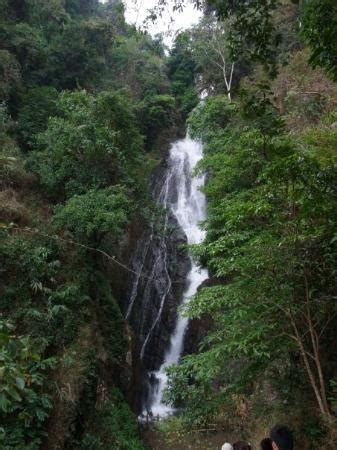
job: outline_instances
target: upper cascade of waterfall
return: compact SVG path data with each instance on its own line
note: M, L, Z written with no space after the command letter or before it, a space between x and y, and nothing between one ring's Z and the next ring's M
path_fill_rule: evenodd
M176 201L171 203L170 207L176 218L179 224L186 234L188 243L191 244L199 243L205 238L205 232L199 228L199 223L206 219L206 201L205 196L200 189L204 184L204 176L198 177L193 177L193 172L198 162L202 159L203 153L202 144L188 137L183 140L177 141L172 147L170 151L169 162L171 172L173 172L177 191Z

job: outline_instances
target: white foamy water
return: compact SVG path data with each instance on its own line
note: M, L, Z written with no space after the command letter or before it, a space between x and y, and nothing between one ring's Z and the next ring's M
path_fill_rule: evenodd
M172 211L181 227L184 231L187 237L188 244L194 244L202 242L205 236L205 232L199 228L199 223L206 218L206 202L205 195L199 190L204 184L205 180L205 176L195 177L192 176L194 168L203 156L201 143L188 138L178 141L171 147L169 158L169 169L167 175L167 180L175 181L177 194L172 201L166 204ZM174 413L174 409L163 403L163 393L167 383L166 368L172 364L178 363L183 350L184 336L189 320L179 315L174 333L171 338L169 350L165 353L164 362L158 371L153 372L152 375L156 381L153 385L153 390L150 401L150 409L154 417L165 417ZM189 301L189 298L195 294L198 288L203 281L208 278L208 274L207 270L199 268L191 257L192 266L187 278L187 287L183 297L183 304Z

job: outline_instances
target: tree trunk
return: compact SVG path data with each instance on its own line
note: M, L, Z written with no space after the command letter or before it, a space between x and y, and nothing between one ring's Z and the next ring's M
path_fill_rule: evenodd
M315 395L321 414L328 417L330 416L330 412L327 403L326 399L322 395L321 389L319 389L317 383L316 379L309 362L308 355L306 351L301 337L294 319L291 313L289 314L294 333L294 338L297 344L305 366L310 383L314 391ZM311 356L314 360L316 366L316 358Z

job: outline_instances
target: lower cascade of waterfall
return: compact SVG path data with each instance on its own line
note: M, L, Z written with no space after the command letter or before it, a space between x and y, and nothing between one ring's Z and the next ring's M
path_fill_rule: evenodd
M150 396L149 410L154 417L164 418L174 413L174 409L163 402L163 396L165 388L167 384L167 379L166 370L170 365L178 363L183 349L183 344L184 336L187 326L189 320L179 315L175 331L171 338L170 347L164 358L164 362L158 371L152 372L150 376L151 389ZM184 298L184 303L186 303L190 297L196 293L198 287L208 276L207 270L203 269L200 270L194 263L188 277L189 288L186 291Z
M177 194L165 204L172 212L186 235L188 244L200 243L204 238L204 231L199 228L199 223L206 219L206 201L205 196L200 190L205 181L205 176L193 177L193 170L202 157L202 144L188 137L173 144L170 150L168 163L169 167L164 185L169 189L169 185L173 183ZM162 418L174 414L174 409L163 402L163 395L167 382L166 370L169 365L178 363L183 350L184 336L189 320L178 314L176 326L171 338L169 347L165 354L163 363L159 369L149 373L150 390L146 410L156 417ZM191 263L191 268L187 276L186 287L183 297L183 303L188 302L189 298L194 295L201 284L208 276L207 270L199 268L190 255Z

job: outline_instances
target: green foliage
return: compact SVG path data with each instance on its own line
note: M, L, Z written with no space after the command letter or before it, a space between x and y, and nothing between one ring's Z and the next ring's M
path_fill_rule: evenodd
M29 0L10 5L6 19L1 25L1 36L5 46L0 59L1 66L6 77L4 82L6 91L22 76L24 82L30 87L39 87L43 85L50 85L59 89L70 89L81 88L92 89L106 85L110 89L112 85L125 88L125 74L129 75L126 85L136 80L144 94L150 91L158 93L165 85L165 76L163 72L163 47L148 36L142 35L125 23L122 5L116 2L103 5L96 0L81 1L73 0L66 2L55 0L47 2L40 0ZM139 58L135 66L133 58Z
M0 309L17 322L34 340L35 347L41 352L50 346L62 346L72 341L77 331L78 324L86 310L79 311L79 307L84 305L88 298L86 283L81 278L83 271L83 265L75 269L78 274L66 277L63 270L71 270L63 268L61 260L63 256L54 241L47 241L39 236L19 234L11 234L9 230L2 230L0 244L0 258L6 262L1 269L6 282L2 284L0 292L1 296ZM72 314L73 310L77 314Z
M134 28L127 25L124 18L124 8L121 2L108 2L103 5L96 0L89 0L82 2L75 0L62 1L54 0L47 2L40 0L28 0L24 2L16 2L9 5L1 23L0 32L4 46L0 53L0 69L3 75L0 85L0 89L7 96L22 83L24 88L37 88L41 86L52 86L58 89L71 89L106 90L130 87L134 96L141 97L162 94L168 91L168 81L165 73L163 44L160 39L152 39L149 35L138 33ZM12 107L15 112L20 109L22 100L27 114L25 98L14 100ZM38 101L43 103L42 95Z
M0 258L1 262L0 309L30 341L7 332L9 343L1 347L1 358L5 358L6 370L1 369L0 404L7 410L0 413L0 448L33 449L48 445L47 420L53 399L52 414L48 426L51 436L56 432L60 446L76 441L79 448L143 448L137 432L135 419L119 394L113 394L102 415L97 408L99 381L110 389L112 377L117 379L125 361L129 344L125 321L111 287L115 264L101 253L121 255L127 242L126 227L141 209L146 212L150 171L156 159L150 156L156 137L177 122L175 99L171 94L165 63L164 45L160 37L154 39L125 23L123 2L90 0L38 0L10 1L0 0L1 17L0 22L0 95L6 103L0 104ZM69 359L52 374L52 362L46 356L63 354ZM89 419L97 411L97 428L104 421L99 434L92 432ZM24 344L34 356L33 347L38 355L37 359L20 355ZM88 342L95 357L87 359ZM69 386L69 395L63 391Z
M33 148L36 143L36 139L37 135L45 130L47 126L48 118L57 115L57 104L58 93L54 87L39 87L28 90L22 97L21 107L18 115L17 122L18 131L20 140L24 148Z
M47 130L39 136L39 150L32 152L30 159L30 166L40 177L41 183L46 189L50 196L57 199L70 196L76 193L82 193L91 188L100 187L122 182L131 185L135 183L135 175L142 163L141 157L143 148L141 136L138 131L135 118L126 96L121 93L105 92L99 94L95 97L83 91L78 92L61 94L57 107L60 111L61 117L50 118Z
M107 63L105 55L108 53L114 36L114 31L110 23L106 20L99 18L91 18L91 20L71 22L64 26L62 32L55 35L50 48L46 70L48 80L53 80L53 85L61 89L89 88L100 83L100 78L104 72Z
M233 60L243 57L255 62L261 63L271 75L275 75L275 65L277 54L277 48L281 39L275 28L272 15L273 12L279 4L279 0L252 0L248 5L243 3L230 0L210 0L209 3L216 11L220 18L232 18L232 23L229 35L229 47Z
M65 3L65 8L67 12L74 16L81 16L85 17L87 16L91 16L97 11L99 3L98 0L66 0Z
M309 46L311 50L310 62L314 67L319 66L323 67L331 78L337 82L337 3L333 0L309 0L305 2L302 18L302 35Z
M9 51L4 49L0 49L0 72L1 76L0 81L0 90L1 98L7 98L12 91L20 85L21 77L20 65L14 55L9 52Z
M287 106L291 111L291 115L295 118L302 114L307 122L311 123L319 121L321 117L327 102L327 98L322 95L303 95L299 96L296 92L290 92L287 96L286 102Z
M105 340L105 345L108 352L109 358L112 362L121 364L125 361L126 353L128 349L128 340L126 334L125 321L117 302L113 296L111 291L111 287L107 281L102 275L102 273L96 273L97 283L96 293L99 305L99 312L102 334Z
M168 69L168 75L171 81L173 94L176 96L180 112L185 120L190 111L197 105L198 99L195 86L196 64L192 56L192 46L191 37L185 32L178 35L175 41L169 57L167 65Z
M229 103L227 96L223 96L217 95L208 100L201 102L199 106L193 111L189 117L188 123L190 131L193 137L203 140L204 142L209 141L215 134L220 133L221 128L226 128L231 120L233 120L233 114L237 109L237 105L233 103Z
M0 287L0 308L29 339L13 335L10 324L0 322L1 364L0 406L2 423L0 433L5 448L39 448L51 405L47 392L55 393L43 372L50 374L54 360L43 359L70 347L84 323L88 323L88 338L98 356L87 361L78 370L87 384L74 400L70 429L62 431L81 448L141 449L134 418L119 392L112 392L108 400L96 409L99 381L104 388L125 363L128 341L125 322L110 284L113 267L94 249L121 255L126 227L144 205L151 156L144 153L144 141L149 155L157 136L178 123L197 105L196 74L202 73L204 82L216 90L221 84L212 67L218 49L209 47L213 31L193 43L188 32L179 35L167 61L162 41L125 24L122 3L110 1L103 5L96 0L30 0L9 2L1 0L0 93L7 103L0 108L0 171L2 194L0 241L1 274L5 278ZM295 360L312 351L308 329L309 317L313 319L323 352L322 367L324 376L334 377L328 358L336 324L335 287L337 254L336 245L336 118L333 112L321 127L321 115L330 99L328 95L299 97L290 90L285 103L291 115L306 115L306 125L317 124L299 136L285 134L284 124L273 106L273 96L268 85L259 85L257 91L246 91L238 103L229 103L225 96L210 97L192 112L189 122L191 133L205 143L205 157L197 170L207 172L208 219L204 225L208 235L205 243L194 248L195 256L209 268L215 283L200 290L184 312L191 317L213 316L214 328L201 344L200 353L185 358L182 365L169 370L172 383L167 399L185 409L187 423L203 425L211 420L231 393L248 389L266 369L278 374L295 369L297 381L306 371L288 362L289 355ZM279 40L275 30L277 0L254 0L249 2L211 1L220 16L227 18L228 29L220 29L219 42L236 62L239 58L263 64L271 76L275 73L275 62L281 59L275 49ZM334 5L329 2L306 1L303 19L303 33L312 50L312 63L322 65L334 79L335 54ZM23 150L30 150L27 165L39 178L40 182L22 183L25 172L16 139ZM319 425L311 425L312 439L319 439ZM54 375L60 386L64 381L62 370ZM299 346L296 331L303 337L304 353ZM316 378L315 356L309 360ZM335 404L334 384L328 393ZM11 214L11 209L23 209L23 214ZM282 22L283 35L288 26Z
M315 318L315 333L323 340L328 338L336 319L334 279L337 256L335 241L336 227L336 184L333 180L336 176L335 159L318 160L309 148L299 147L295 137L284 134L282 120L277 116L267 89L259 93L251 93L242 99L241 105L229 104L223 96L208 99L192 113L190 120L192 133L205 142L205 155L199 169L208 172L208 183L205 189L208 200L208 218L204 225L208 235L204 243L194 247L195 254L210 270L215 279L214 285L202 288L185 308L185 313L194 319L210 314L215 322L214 330L203 340L200 353L184 359L182 365L170 370L172 384L168 398L187 408L186 417L193 421L208 420L221 404L224 396L231 392L231 386L241 389L278 360L281 367L290 355L298 352L303 357L301 344L310 355L313 351L310 342L298 338L309 333L311 318ZM243 367L238 373L229 366L228 361L238 361Z
M197 67L199 89L209 91L211 86L212 92L226 92L230 97L232 92L233 80L239 78L237 71L239 61L237 57L233 58L229 51L229 35L231 27L231 20L219 21L215 16L206 16L200 20L198 24L191 29L191 43L193 59Z
M160 132L173 125L174 125L176 112L175 107L175 98L169 95L156 95L145 99L139 106L138 114L145 134L147 138L147 147L151 147Z
M94 189L88 191L84 194L71 197L64 206L59 206L54 217L54 222L59 228L67 230L71 232L75 239L81 242L98 243L102 239L105 234L110 233L116 243L120 242L126 224L130 215L131 205L124 191L121 187L117 187L98 190Z
M303 427L303 431L304 435L308 436L310 444L310 450L313 450L322 446L324 441L322 439L326 437L327 431L321 419L314 417L312 417L307 419L307 420Z
M206 10L211 11L213 10L220 19L232 18L232 24L229 39L229 47L231 51L232 59L236 60L239 57L247 57L249 60L263 64L270 74L274 76L276 67L277 47L280 42L280 36L276 31L272 13L280 3L279 0L252 0L247 3L239 1L227 0L208 0L206 6ZM161 0L156 2L155 6L150 12L149 19L154 21L159 17L165 14L169 14L169 10L176 11L183 11L184 7L188 2L185 0L175 0L173 3L168 0ZM201 9L205 6L203 2L199 0L193 0L195 7Z
M115 41L109 53L108 72L109 70L109 80L105 81L107 88L121 88L128 86L132 94L132 98L145 99L150 97L167 93L168 89L168 81L165 72L165 67L163 57L163 46L161 42L153 40L147 35L136 35L133 33L129 33L125 36L118 36Z
M126 22L125 17L125 7L124 3L120 0L109 0L104 3L104 5L100 4L101 10L104 6L104 8L101 14L109 18L110 23L113 23L114 29L118 30L118 35L126 35L131 32L130 27Z
M139 437L135 418L129 408L124 398L118 389L113 389L110 393L108 402L107 400L101 410L97 411L90 428L94 430L91 435L87 433L84 437L80 448L102 448L111 450L115 449L122 450L144 450L145 448ZM87 443L94 442L95 447L82 447L83 441Z
M9 322L0 319L0 414L1 420L0 437L1 447L8 449L21 448L38 449L44 435L43 428L51 407L50 399L41 389L45 377L44 372L55 366L55 359L51 358L43 360L33 351L28 337L18 337L13 334L13 325Z
M159 96L150 97L148 100L144 109L144 113L148 114L148 118L146 121L148 124L148 126L153 128L162 126L164 127L172 124L172 115L174 111L175 105L175 99L168 95L157 95Z
M303 140L309 147L311 151L323 164L325 160L327 164L331 164L331 160L333 160L336 156L337 130L332 127L322 127L321 125L308 129L303 135ZM330 115L331 119L333 118L333 115Z
M100 439L95 437L88 433L86 433L82 439L80 443L79 448L82 450L95 450L102 449L103 447L103 445Z
M2 151L0 151L0 186L4 188L16 186L20 185L24 185L29 180L29 176L25 170L23 166L23 162L20 153L12 140L6 138L5 143ZM6 206L4 203L1 208L5 214Z
M26 0L24 12L26 21L35 28L42 28L44 33L48 40L52 39L53 35L59 31L61 25L63 25L69 21L69 17L66 13L62 0L52 0L45 2L42 0Z
M0 106L0 148L1 146L0 155L0 187L8 187L18 182L20 178L22 179L25 173L23 167L23 163L20 157L20 153L14 140L9 136L14 127L13 122L9 117L6 105L3 102Z
M209 355L200 353L197 355L191 355L184 357L182 363L178 366L171 366L168 370L169 385L164 397L166 402L173 404L177 407L182 409L182 420L185 426L195 426L204 427L207 423L211 423L216 411L222 403L224 399L224 392L213 387L214 376L218 374L219 366L219 362L216 363Z
M43 82L44 76L44 71L43 69L47 60L47 50L48 48L45 36L41 30L32 26L27 23L21 22L9 27L5 28L5 39L8 40L8 45L12 48L16 58L21 67L22 76L29 85L33 85Z

